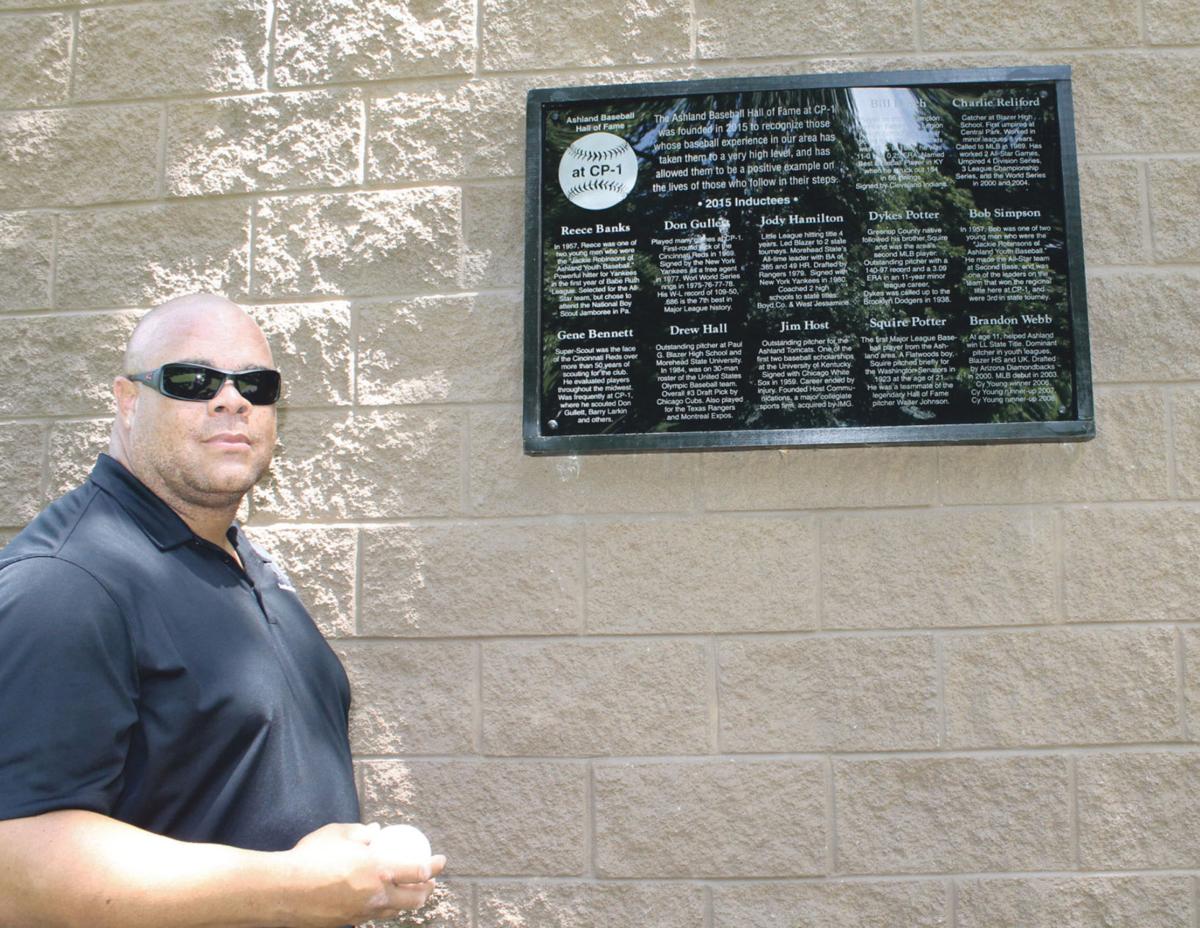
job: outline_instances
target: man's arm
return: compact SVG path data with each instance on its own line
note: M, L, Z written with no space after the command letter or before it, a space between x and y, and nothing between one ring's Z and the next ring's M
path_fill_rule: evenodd
M445 858L434 856L431 871L415 863L385 859L368 845L378 826L330 824L308 835L288 852L256 852L220 845L183 842L157 835L90 811L62 810L0 822L0 925L4 928L49 928L83 926L90 928L279 928L323 928L394 916L401 910L420 907L433 889L432 877L443 869Z

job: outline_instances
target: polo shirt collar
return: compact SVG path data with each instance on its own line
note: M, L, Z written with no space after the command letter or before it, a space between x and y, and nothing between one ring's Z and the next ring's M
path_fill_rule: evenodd
M116 500L160 549L166 550L180 546L194 538L194 534L181 517L121 464L109 455L101 453L88 478Z

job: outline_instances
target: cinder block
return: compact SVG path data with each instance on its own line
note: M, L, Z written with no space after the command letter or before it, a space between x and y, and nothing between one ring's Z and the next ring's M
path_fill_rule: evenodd
M473 296L425 298L385 303L358 304L357 387L358 402L365 405L384 405L441 402L519 402L522 388L522 304L516 295L482 294Z
M289 578L323 635L330 638L342 638L354 635L356 532L351 529L324 527L253 527L247 530L252 540L270 555Z
M0 266L4 267L5 286L0 289L0 311L45 309L50 306L50 289L51 263L54 246L54 219L50 214L13 212L0 215Z
M1102 925L1126 925L1141 928L1190 928L1192 921L1191 880L1187 877L1126 876L1116 877L974 879L961 881L958 886L957 923L961 928L1089 928Z
M837 872L871 874L941 872L1069 869L1072 865L1068 759L1051 756L901 758L880 760L834 761L838 842Z
M1200 80L1200 57L1187 50L1129 50L1080 55L1058 56L1059 62L1072 65L1079 151L1086 153L1142 153L1195 152L1200 146L1200 98L1193 92Z
M43 503L48 503L83 483L94 466L100 453L108 453L112 422L111 418L66 421L56 421L50 426L49 473Z
M249 312L263 330L272 348L274 360L283 377L283 393L281 403L286 406L348 405L352 398L351 374L353 350L351 334L351 311L349 301L248 307Z
M819 761L713 761L686 762L597 763L594 770L595 835L594 844L596 874L606 878L637 878L653 871L661 878L714 878L808 876L824 874L826 867L826 771Z
M1200 573L1194 569L1200 552L1200 511L1181 506L1148 509L1074 510L1063 514L1064 554L1064 601L1068 621L1109 622L1149 621L1168 622L1200 620Z
M390 518L419 515L445 515L459 510L460 492L459 460L461 444L461 415L455 412L369 413L281 410L277 453L269 476L253 490L253 510L256 521L287 520Z
M698 642L660 639L647 641L489 642L483 645L483 751L491 755L581 756L696 754L708 752L710 670L707 646Z
M448 636L574 634L581 629L582 564L579 534L574 526L542 523L527 525L481 521L472 523L366 528L362 538L362 603L358 625L361 634L391 636Z
M525 196L523 187L518 184L466 188L463 192L463 237L464 243L463 284L470 289L520 288L523 280L524 252L524 218Z
M473 514L480 516L574 513L690 511L695 497L695 454L647 454L563 456L529 456L522 453L520 408L495 407L470 411L469 493Z
M701 491L705 509L805 509L923 505L937 500L936 448L894 447L837 449L826 448L768 449L705 455L701 460Z
M81 316L45 316L16 319L0 317L0 345L7 346L0 353L0 382L6 385L0 395L0 416L83 416L112 414L112 380L120 373L125 342L138 317L133 313L107 313Z
M456 876L582 876L585 865L585 840L584 827L588 770L584 762L504 761L491 760L371 762L361 764L364 821L409 821L423 829L436 852L447 854Z
M621 522L589 525L586 542L588 587L586 605L587 627L592 631L631 633L765 631L800 630L816 628L816 526L811 519L740 518L727 519Z
M156 195L160 116L157 106L120 106L71 109L35 110L0 113L0 150L6 155L0 162L0 208L70 206L119 200L148 199Z
M718 884L712 890L714 928L829 928L833 926L885 928L946 928L947 889L943 882L857 882L777 883L757 881L737 884Z
M1183 652L1183 674L1185 701L1184 708L1184 720L1186 733L1189 741L1194 742L1200 741L1200 629L1192 627L1182 627L1181 633Z
M391 191L323 194L265 199L258 204L254 266L256 293L263 296L326 294L341 296L384 295L456 288L459 274L461 214L459 191L453 188L419 188Z
M1193 499L1200 498L1200 390L1178 390L1172 397L1172 413L1177 489L1180 496Z
M875 751L936 748L938 741L936 661L931 636L868 638L861 637L721 640L719 647L720 745L721 752Z
M1137 629L1110 628L1093 630L1046 629L1033 632L945 638L945 691L948 747L957 748L982 748L1176 740L1180 731L1174 632L1163 628Z
M1139 44L1139 10L1137 0L1110 0L1100 9L1084 0L948 0L927 0L920 9L923 47L930 50L1087 47L1098 48Z
M1095 376L1100 381L1192 380L1200 377L1200 359L1187 347L1191 339L1200 337L1200 323L1193 308L1200 275L1181 270L1155 273L1132 271L1092 278L1089 282L1089 324L1092 331L1092 347Z
M42 468L45 445L45 426L23 423L0 423L0 525L16 528L22 527L39 512L42 503L41 490Z
M571 6L547 0L482 0L482 68L492 71L546 69L550 68L683 61L690 55L690 15L685 0L597 0L589 5Z
M1200 260L1200 232L1196 227L1195 218L1200 209L1200 160L1155 160L1149 164L1151 214L1155 256L1159 261L1195 263Z
M342 0L278 0L275 34L275 80L279 86L290 86L365 80L380 80L471 71L475 49L475 21L473 0L432 0L420 3L396 3L385 0L362 0L353 3Z
M1142 869L1189 869L1198 866L1200 854L1200 753L1141 752L1083 756L1078 759L1077 777L1080 857L1084 869L1107 870Z
M254 90L266 86L269 0L180 0L176 2L84 10L80 15L74 96L83 100L154 97L185 94Z
M333 643L350 679L353 697L350 720L351 744L356 754L467 754L473 750L473 714L475 679L474 646L467 642L359 642L341 641Z
M829 517L823 528L821 564L824 626L828 628L920 628L925 627L1036 624L1053 620L1056 614L1057 559L1053 515L1040 511L940 511Z
M1092 441L949 446L938 448L940 489L944 503L958 505L995 503L1076 502L1167 498L1170 487L1166 400L1159 389L1117 391L1101 389L1095 395L1097 435Z
M1144 0L1147 33L1150 43L1155 44L1176 46L1200 43L1200 21L1195 14L1195 9L1189 0Z
M67 213L60 216L55 299L58 307L73 308L152 305L178 295L200 291L218 292L235 299L245 293L249 246L249 206L242 200L181 203Z
M1135 264L1145 262L1150 254L1143 227L1142 184L1138 162L1131 160L1082 160L1079 165L1079 176L1085 259L1090 267L1106 264Z
M39 13L4 17L4 29L0 34L0 107L18 107L51 105L66 101L69 87L72 26L70 15Z
M738 0L696 0L697 55L702 59L712 59L876 51L915 50L912 5L901 0L890 0L872 5L869 16L858 5L840 0L828 0L799 4L783 0L769 0L756 4L752 14Z
M166 169L167 192L178 197L316 187L335 187L355 184L359 175L362 140L362 100L358 91L320 91L306 93L272 94L169 105L168 111Z
M701 928L705 924L703 890L699 885L672 883L624 883L550 882L515 883L505 882L482 885L478 891L474 928L515 928L519 926L554 926L564 928L613 928L620 926L643 926L657 928Z

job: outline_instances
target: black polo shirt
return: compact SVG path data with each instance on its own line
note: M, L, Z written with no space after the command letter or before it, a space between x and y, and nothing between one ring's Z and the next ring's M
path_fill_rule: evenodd
M346 675L283 574L234 525L228 534L246 569L217 546L195 536L179 516L115 460L103 454L85 484L49 506L0 553L0 820L69 808L92 810L167 836L261 850L283 850L320 825L360 819L346 728L350 696Z

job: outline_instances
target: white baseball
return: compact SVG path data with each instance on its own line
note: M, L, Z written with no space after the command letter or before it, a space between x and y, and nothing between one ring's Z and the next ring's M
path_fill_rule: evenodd
M372 842L372 846L378 846L389 854L404 860L423 863L428 862L432 855L431 845L425 835L416 827L404 824L383 827Z
M589 210L605 209L621 202L633 189L637 180L638 163L636 153L626 140L607 132L592 132L574 141L564 153L559 165L558 177L561 189L572 203Z

